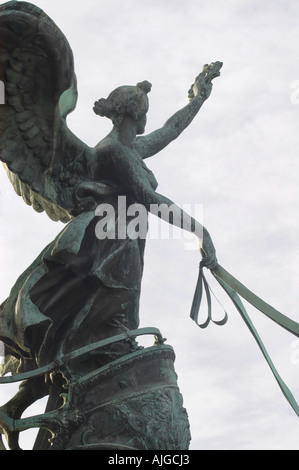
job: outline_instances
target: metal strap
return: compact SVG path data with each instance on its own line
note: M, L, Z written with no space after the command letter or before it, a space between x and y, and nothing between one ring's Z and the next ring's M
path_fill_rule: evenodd
M208 283L204 275L203 268L203 264L200 262L198 279L192 304L190 316L195 323L201 328L203 329L207 327L211 321L218 326L222 326L227 323L228 317L227 313L224 309L224 316L222 320L214 320L212 317L212 301L211 294L212 292ZM198 321L199 312L203 293L203 288L204 288L206 295L208 310L207 318L204 322L200 323Z
M247 288L239 281L235 278L222 267L218 264L217 267L211 272L217 280L225 282L228 285L243 298L256 308L275 322L287 330L294 335L299 337L299 324L288 317L284 315L261 299Z
M217 265L211 272L215 278L227 294L240 314L253 336L262 352L282 392L299 418L299 406L291 392L279 374L272 361L262 341L249 316L239 296L239 295L257 309L286 330L298 337L299 337L299 324L281 313L265 302L248 289L221 266ZM202 270L203 266L200 266L200 271L196 290L191 310L191 318L197 322L198 311L200 307L200 303L202 295L202 283L207 284L203 277ZM209 305L211 301L209 296L207 296L208 306L210 312L211 306ZM199 326L204 327L210 322L208 321ZM210 313L208 313L208 320L209 320ZM206 284L204 289L207 291Z

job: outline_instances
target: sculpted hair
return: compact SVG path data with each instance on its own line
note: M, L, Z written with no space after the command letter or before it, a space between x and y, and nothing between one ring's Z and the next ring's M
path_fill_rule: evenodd
M147 95L151 89L151 84L147 81L143 81L134 86L122 86L117 88L111 92L107 99L102 98L97 101L93 109L96 114L111 119L114 125L119 124L124 116L128 115L136 121L148 111L149 104Z

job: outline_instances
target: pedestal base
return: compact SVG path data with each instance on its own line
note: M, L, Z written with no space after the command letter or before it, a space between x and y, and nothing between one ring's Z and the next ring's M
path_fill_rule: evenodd
M159 345L143 349L122 358L110 364L79 379L70 385L68 402L72 408L77 410L83 418L83 422L77 423L55 437L50 450L95 450L104 449L127 450L187 450L191 439L187 413L183 406L183 400L177 384L177 376L174 369L175 354L171 346L165 345Z

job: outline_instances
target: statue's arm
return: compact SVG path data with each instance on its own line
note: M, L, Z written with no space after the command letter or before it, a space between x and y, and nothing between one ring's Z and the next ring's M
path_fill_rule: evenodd
M219 61L215 63L204 67L203 71L196 79L189 92L190 103L177 112L165 123L163 127L153 132L146 136L137 138L136 143L139 152L144 159L152 156L158 153L181 134L189 125L197 114L203 104L209 98L212 88L212 79L220 75L219 71L222 65Z
M180 110L167 120L163 127L143 137L139 137L137 140L138 152L142 155L143 159L148 158L158 153L179 136L190 124L200 109L206 99L200 96L196 96L190 103Z
M111 159L115 170L114 175L116 182L120 184L126 194L132 196L137 203L142 205L150 212L170 224L187 231L197 236L200 241L200 246L205 266L211 269L217 264L216 251L209 233L203 225L165 196L156 192L151 185L148 179L146 170L142 167L140 163L138 164L131 159L129 154L126 155L121 152L114 151L111 155ZM170 210L159 210L164 207Z

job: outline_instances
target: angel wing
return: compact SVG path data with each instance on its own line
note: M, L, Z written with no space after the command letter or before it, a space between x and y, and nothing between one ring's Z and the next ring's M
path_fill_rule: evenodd
M11 182L17 194L23 197L24 201L39 212L45 211L52 220L67 222L83 210L78 189L90 191L109 191L108 186L103 185L96 188L84 178L86 171L85 167L92 149L75 136L67 127L66 116L75 109L77 98L77 89L73 55L69 44L64 35L49 17L37 7L27 2L11 1L0 6L0 79L5 85L5 104L0 106L0 158L3 162Z

